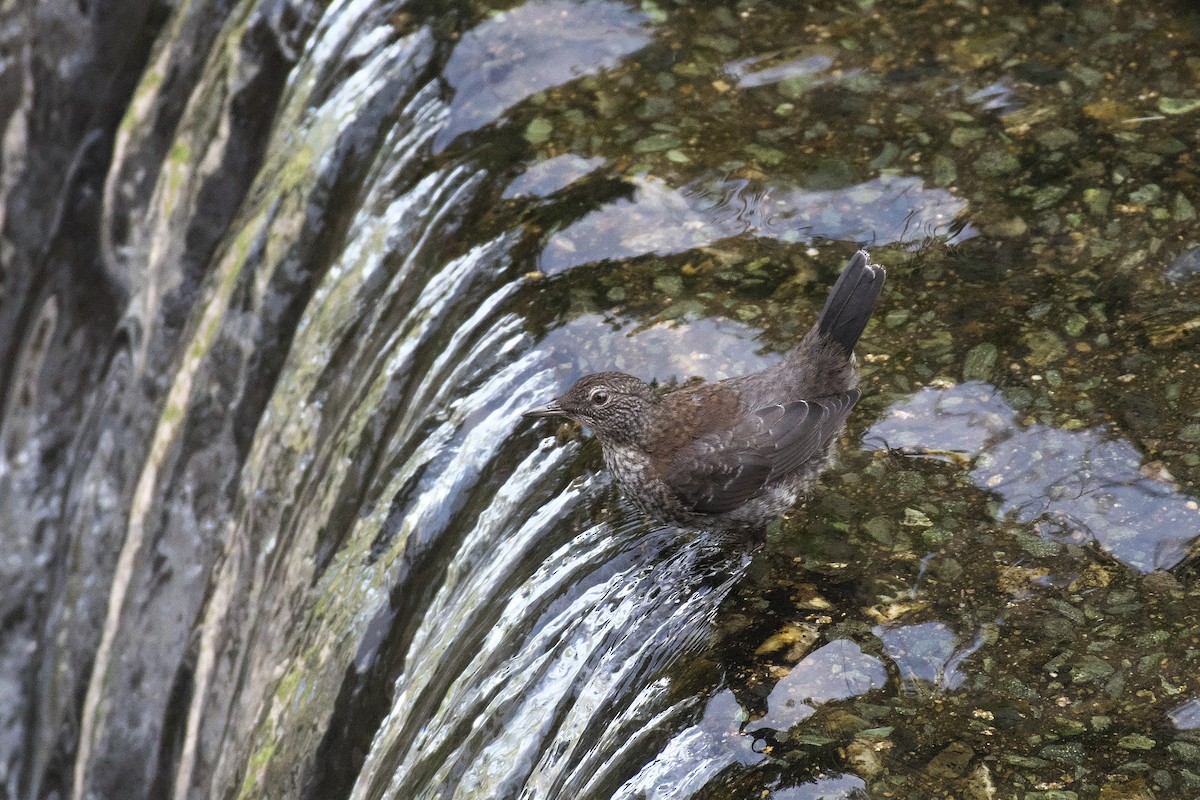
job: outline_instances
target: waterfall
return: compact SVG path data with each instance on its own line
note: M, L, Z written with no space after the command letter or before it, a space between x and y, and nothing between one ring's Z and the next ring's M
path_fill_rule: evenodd
M696 714L694 699L672 697L666 669L703 646L716 608L746 563L740 547L649 526L627 507L593 523L586 510L610 503L613 489L577 447L534 438L519 413L560 389L579 369L537 343L516 299L534 289L522 264L520 228L477 239L469 228L483 199L503 188L471 153L435 154L521 99L521 87L496 107L453 107L437 70L445 53L428 22L402 23L404 3L358 2L180 5L162 24L121 125L84 154L109 146L111 163L73 179L93 186L96 256L90 279L112 298L97 315L67 287L29 288L20 314L5 306L11 351L4 423L5 563L15 565L9 602L29 609L4 638L5 675L21 676L5 696L4 777L10 796L135 797L351 796L355 798L604 796L637 772L649 752L629 748L672 720ZM613 7L626 34L586 67L599 69L644 43L639 17ZM69 420L42 399L51 367L76 376ZM573 6L550 2L526 7L530 25ZM464 45L454 63L471 75L473 54Z
M1167 3L939 4L684 3L661 0L9 0L0 14L0 797L36 800L638 799L1196 795L1197 775L1197 399L1196 191L1187 165L1196 148L1195 29ZM668 384L748 373L768 365L809 327L844 256L865 245L889 273L879 311L857 349L863 391L837 462L754 555L739 540L652 523L619 499L594 440L576 427L522 419L584 374L614 368Z

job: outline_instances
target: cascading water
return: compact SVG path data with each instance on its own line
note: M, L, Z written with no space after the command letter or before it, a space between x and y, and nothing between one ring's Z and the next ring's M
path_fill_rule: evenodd
M121 219L125 244L111 255L129 277L128 311L79 441L83 461L70 472L65 530L77 534L46 634L40 670L64 681L44 697L31 734L24 786L35 797L57 786L77 797L292 795L347 780L314 761L331 716L364 714L346 724L379 727L352 792L355 797L495 796L526 791L542 798L621 781L641 758L620 757L619 726L633 731L671 707L660 670L695 644L744 561L736 547L684 543L675 531L587 524L577 507L605 489L593 478L552 489L572 448L540 447L517 459L512 442L521 411L564 381L509 308L522 279L510 255L519 238L505 235L446 254L486 176L464 159L431 168L430 146L451 117L429 75L435 48L428 26L398 31L390 10L371 3L340 3L326 9L295 7L290 15L244 5L217 36L213 49L247 47L237 25L304 43L262 152L262 163L199 289L174 273L181 216L205 213L205 153L231 149L230 133L211 128L204 115L239 113L239 102L211 98L241 67L214 61L199 79L176 145L161 170L143 218ZM186 289L196 297L155 422L141 419L144 458L113 474L130 442L119 409L140 406L130 398L159 365L154 328ZM390 706L337 708L338 691L355 691L357 676L373 680L372 693L395 691ZM71 742L55 732L83 697L74 768L65 772L54 752L70 757ZM47 345L41 339L26 346L17 375L39 372ZM113 176L130 172L119 157L145 150L135 129L119 140ZM56 324L53 295L44 309L40 337ZM9 412L6 431L15 439L18 414ZM283 344L286 358L262 351Z
M1190 187L1165 159L1189 151L1190 85L1154 59L1195 39L1152 14L1129 23L1160 107L1155 125L1173 135L1093 174L1086 154L1087 193L1018 182L1062 172L1062 153L1079 141L1055 93L1076 81L1086 131L1133 115L1085 96L1104 73L1023 65L1010 80L1008 41L1030 27L1020 2L941 33L966 44L931 62L920 35L963 4L886 15L754 4L542 0L500 5L362 0L198 0L191 2L24 0L0 8L1 217L0 280L0 796L27 798L774 798L849 797L877 784L885 796L997 796L995 786L1196 787L1194 591L1185 583L1200 517L1188 471L1200 433L1184 410L1197 392L1187 364L1114 347L1123 335L1173 355L1194 329L1192 305L1162 313L1152 255L1169 253L1171 298L1188 295ZM864 242L885 252L890 292L862 347L865 394L852 426L877 453L853 450L761 556L735 541L650 524L618 500L591 442L520 418L586 372L616 367L645 377L717 379L759 368L803 333L843 255ZM1119 216L1077 236L1062 231L1107 205L1114 191ZM1080 31L1107 30L1107 7L1080 13ZM1019 251L1062 240L1066 249L1022 261ZM1146 207L1149 232L1116 230ZM1145 608L1155 630L1120 621ZM1097 270L1114 296L1088 294ZM935 458L907 463L888 447ZM1109 774L1113 751L1133 754ZM1098 190L1105 169L1122 180Z

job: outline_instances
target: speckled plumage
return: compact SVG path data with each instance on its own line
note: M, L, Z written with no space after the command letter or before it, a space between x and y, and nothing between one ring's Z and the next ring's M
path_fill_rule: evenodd
M530 416L567 416L589 427L601 442L605 463L625 495L642 510L673 523L692 528L752 531L759 538L766 525L793 505L801 493L830 462L835 441L859 395L852 351L874 308L886 273L861 251L853 257L834 286L818 320L796 348L779 363L758 373L660 395L638 378L614 371L584 376L556 401L526 413Z

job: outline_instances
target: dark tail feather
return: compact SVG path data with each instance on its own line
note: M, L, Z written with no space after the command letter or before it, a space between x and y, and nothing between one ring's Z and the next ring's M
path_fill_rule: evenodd
M885 279L885 268L870 263L869 256L865 250L860 250L852 257L834 285L817 323L820 333L842 345L848 354L852 352L874 309Z

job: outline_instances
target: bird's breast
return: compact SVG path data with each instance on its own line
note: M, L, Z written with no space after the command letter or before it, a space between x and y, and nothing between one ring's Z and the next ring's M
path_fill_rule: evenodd
M652 478L650 467L650 459L636 447L620 444L606 444L602 448L604 461L607 468L613 476L623 487L632 483L648 480Z
M603 456L605 465L621 489L623 494L643 510L653 514L670 513L678 504L678 500L663 481L653 464L650 456L635 446L616 444L603 444Z

